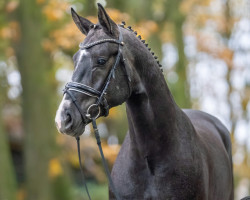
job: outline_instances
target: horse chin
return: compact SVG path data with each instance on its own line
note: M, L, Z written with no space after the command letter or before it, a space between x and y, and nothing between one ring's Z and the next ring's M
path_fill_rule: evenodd
M75 128L70 131L65 133L66 134L73 137L78 137L84 133L85 129L85 127L86 125L81 124L81 125Z

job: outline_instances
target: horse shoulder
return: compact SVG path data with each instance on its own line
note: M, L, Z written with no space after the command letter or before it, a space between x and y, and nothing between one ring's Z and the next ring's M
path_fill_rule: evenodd
M142 168L141 164L137 158L131 146L131 141L129 132L128 132L124 140L121 148L114 164L112 170L111 175L115 186L119 192L121 196L125 199L133 199L134 195L137 194L137 190L143 191L142 186L143 185L138 185L138 181L143 182L145 178L142 174L143 169ZM109 199L115 199L112 192L110 190L109 193Z

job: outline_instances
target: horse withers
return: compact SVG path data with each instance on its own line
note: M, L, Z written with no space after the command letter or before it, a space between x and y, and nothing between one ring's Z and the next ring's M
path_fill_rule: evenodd
M88 20L80 16L72 9L72 17L79 30L87 36L73 58L75 67L71 80L66 86L65 94L57 112L55 121L60 132L76 137L82 134L86 125L91 122L90 116L100 117L108 115L108 109L126 102L126 106L129 129L112 170L112 179L121 199L192 200L233 200L233 176L230 134L223 124L216 118L203 112L195 110L182 110L176 104L166 83L160 68L161 66L141 37L129 27L125 29L124 24L118 26L109 16L102 6L98 3L98 24L94 24ZM110 190L110 199L115 199L114 194Z

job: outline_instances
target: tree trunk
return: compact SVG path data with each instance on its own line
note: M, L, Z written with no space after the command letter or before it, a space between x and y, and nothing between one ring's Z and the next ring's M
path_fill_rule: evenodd
M176 19L173 22L175 29L174 28L176 46L178 51L178 60L176 66L176 72L178 75L178 80L175 84L173 88L173 94L177 103L180 107L189 108L191 103L190 102L190 96L189 85L187 79L187 74L186 70L187 66L187 61L186 56L184 50L184 41L182 28L184 20L180 17Z
M22 79L21 81L23 90L22 97L22 104L25 139L24 151L25 159L26 187L28 200L51 200L60 199L53 195L53 190L59 186L54 187L52 183L55 183L52 177L49 177L49 164L51 159L55 158L57 151L55 140L56 133L54 125L54 119L55 105L53 102L53 98L55 91L53 86L54 82L54 74L50 57L43 49L41 45L45 33L46 22L44 18L43 18L41 6L36 3L39 1L27 0L20 1L19 18L21 33L21 38L19 43L16 48L18 63ZM66 200L68 198L68 190L64 186L64 182L63 179L60 183L64 188L61 192Z
M0 115L0 199L12 200L16 200L16 195L17 185L15 173L13 166L13 163L11 159L10 149L8 141L7 135L4 129L2 119ZM2 110L0 104L0 111Z

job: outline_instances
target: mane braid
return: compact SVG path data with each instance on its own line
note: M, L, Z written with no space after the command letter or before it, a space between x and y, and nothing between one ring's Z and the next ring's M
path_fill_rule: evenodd
M161 72L163 72L163 69L161 63L160 65L160 60L159 62L157 55L156 57L154 52L151 52L151 48L148 47L148 45L144 39L143 41L141 35L136 36L141 40L142 43L146 46L148 50L152 55L154 59L155 59L157 63L160 68ZM126 24L123 20L122 24L119 24L119 26L132 32L136 35L137 35L137 31L134 31L131 26L126 27L128 28L125 27Z

